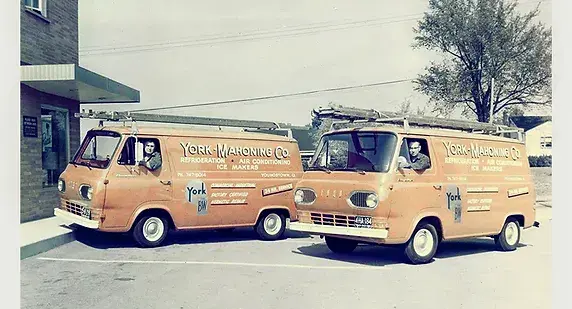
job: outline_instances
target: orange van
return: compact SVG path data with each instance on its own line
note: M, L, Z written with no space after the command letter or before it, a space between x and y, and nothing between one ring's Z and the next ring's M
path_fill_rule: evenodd
M323 135L308 169L298 183L294 195L299 219L288 223L287 229L323 236L329 249L334 252L349 253L360 243L401 246L408 262L416 264L431 262L441 241L471 237L492 236L499 248L506 251L515 250L520 240L521 229L539 225L535 220L535 190L524 143L516 139L449 129L417 128L387 125L368 120L370 127L336 129Z
M252 226L263 240L274 240L283 236L287 219L295 221L296 215L293 199L293 189L303 172L297 143L294 139L275 135L256 133L195 130L177 128L139 127L135 130L128 126L103 126L89 130L79 149L59 179L58 186L61 197L61 206L54 209L54 214L68 222L105 232L130 232L139 245L146 247L157 246L163 242L169 229L181 230L200 229L227 229Z

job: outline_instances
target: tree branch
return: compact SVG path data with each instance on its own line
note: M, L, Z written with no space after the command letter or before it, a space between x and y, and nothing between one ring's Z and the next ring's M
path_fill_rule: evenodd
M513 97L516 95L520 95L525 93L527 89L528 89L541 83L545 81L550 78L550 76L546 76L541 79L529 84L529 85L523 87L519 90L517 90L518 86L518 85L522 84L522 81L519 82L513 91L508 94L507 96L497 102L500 103L514 99Z
M543 102L537 101L522 101L506 103L502 105L497 109L494 111L495 113L508 106L515 105L531 104L532 105L546 105L552 102L552 100L550 99Z

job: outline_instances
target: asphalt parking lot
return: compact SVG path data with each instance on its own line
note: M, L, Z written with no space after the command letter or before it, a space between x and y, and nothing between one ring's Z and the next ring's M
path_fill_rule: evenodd
M367 245L361 246L351 255L339 255L330 252L322 239L292 233L290 238L274 242L258 241L252 229L241 229L228 234L213 232L189 232L172 234L163 247L148 249L137 248L129 237L110 234L82 232L76 241L42 254L21 261L21 302L22 308L314 308L551 308L551 209L543 208L537 215L542 227L523 230L520 248L513 252L496 252L492 239L475 239L443 243L433 263L422 265L410 265L403 262L401 252L395 249Z

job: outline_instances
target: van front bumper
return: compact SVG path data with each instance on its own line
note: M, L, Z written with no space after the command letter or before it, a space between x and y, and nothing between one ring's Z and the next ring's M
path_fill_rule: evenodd
M59 208L54 208L54 215L64 220L65 221L71 222L78 225L93 229L98 229L99 227L99 221L93 220L88 219L72 213L63 210Z
M386 229L359 228L353 227L349 227L331 226L297 222L291 222L287 221L286 227L288 230L308 233L310 234L327 235L351 236L378 239L386 239L388 236L388 230Z

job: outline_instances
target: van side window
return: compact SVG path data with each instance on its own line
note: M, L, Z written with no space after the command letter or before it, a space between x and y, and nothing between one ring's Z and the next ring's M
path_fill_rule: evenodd
M429 155L428 143L425 139L417 138L404 138L401 146L400 153L398 160L398 166L401 168L406 168L416 170L423 170L427 169L431 167L431 161Z
M162 164L162 160L160 152L160 145L158 139L151 138L141 139L139 141L143 146L143 158L138 164L146 167L150 170L154 171L160 168Z
M155 170L159 168L162 164L162 160L160 152L160 145L158 139L151 138L139 139L137 142L138 145L135 145L135 137L129 137L126 141L124 146L120 154L118 161L118 165L142 165L146 166L149 170ZM140 162L136 162L135 152L136 146L140 149L142 158Z

